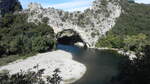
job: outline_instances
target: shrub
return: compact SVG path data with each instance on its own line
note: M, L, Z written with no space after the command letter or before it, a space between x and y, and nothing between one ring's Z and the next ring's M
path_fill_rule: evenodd
M22 70L18 73L12 75L11 76L7 70L4 70L3 73L0 73L0 81L1 79L0 84L60 84L61 80L62 82L62 77L59 76L59 71L58 73L59 69L55 69L54 72L55 73L51 76L53 77L49 76L48 75L47 80L43 80L42 75L44 73L45 69L41 69L36 72L28 70L27 72L22 71ZM37 67L36 65L35 67Z
M26 22L27 16L24 14L19 14L15 15L11 14L7 14L2 18L2 22L0 32L0 48L1 52L0 53L0 57L4 56L2 55L8 55L6 56L13 55L19 55L17 54L25 55L30 53L39 52L45 52L54 48L55 42L56 44L54 32L52 28L50 26L41 23L36 25L37 24L31 23Z
M149 26L150 18L149 20L150 12L150 5L140 4L134 3L130 3L126 1L128 0L121 0L122 3L119 4L121 4L124 11L118 19L117 18L116 25L109 31L108 31L106 36L101 38L100 39L97 43L97 45L95 46L102 47L120 48L123 48L127 50L139 51L140 49L140 52L142 48L140 48L145 46L143 45L150 43L150 24ZM141 39L144 37L146 39ZM145 42L140 42L140 41L144 41ZM134 0L130 0L132 1Z

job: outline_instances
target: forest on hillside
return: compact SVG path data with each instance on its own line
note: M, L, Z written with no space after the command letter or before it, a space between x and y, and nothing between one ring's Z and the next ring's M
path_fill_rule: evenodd
M9 62L13 61L17 58L20 58L28 56L33 55L36 53L39 53L49 51L53 49L54 49L56 42L55 35L53 29L51 27L44 23L34 24L36 23L29 23L25 20L27 20L27 15L25 14L14 14L8 13L10 14L5 14L5 16L1 18L0 23L0 61L0 65L4 64L6 64L2 62L7 60Z
M109 32L108 31L105 37L100 38L96 45L98 47L102 47L117 48L121 49L121 48L128 51L128 50L135 51L142 51L142 48L144 48L144 46L149 44L150 42L150 24L149 26L150 18L150 5L134 3L125 3L127 4L123 4L123 12L119 18L117 19L116 24Z

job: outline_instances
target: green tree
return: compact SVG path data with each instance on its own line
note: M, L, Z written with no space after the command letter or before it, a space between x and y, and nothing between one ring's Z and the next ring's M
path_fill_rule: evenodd
M142 51L143 48L146 44L146 40L147 36L144 34L139 34L137 35L127 36L124 40L125 47L123 48L126 50L132 50L138 52Z
M2 28L3 27L9 27L9 25L13 22L13 18L12 14L5 14L5 16L4 17L0 19L1 21L0 27Z
M21 2L16 2L14 6L13 5L12 9L10 9L12 12L19 11L23 10L22 9L22 7L20 3Z
M103 47L116 48L121 48L121 46L123 46L122 40L119 36L115 35L109 35L100 39L99 40L96 45L96 47Z
M0 45L0 59L5 52L5 48L4 47Z
M47 80L43 80L42 74L44 73L45 69L42 69L38 70L38 66L34 66L35 69L36 67L38 71L36 72L29 70L26 72L21 70L20 72L16 73L17 74L10 75L8 70L4 70L0 72L0 84L60 84L61 80L62 82L62 77L59 76L59 72L55 70L60 70L58 69L54 70L54 74L51 76L53 77L49 76L48 75Z
M43 52L53 49L55 45L56 44L54 32L52 28L46 24L41 23L36 25L37 24L31 23L26 22L27 16L28 15L22 14L6 14L3 18L2 16L2 21L0 33L0 43L1 49L0 47L1 53L1 55L7 55L5 56L14 55L18 55L18 54L22 56L23 55L24 55L37 52Z
M44 52L50 50L54 47L55 42L52 40L46 37L42 37L40 36L38 37L33 40L33 44L32 47L34 51L39 52Z
M108 38L111 39L110 36L118 36L118 40L122 39L117 45L118 46L120 46L120 48L125 48L127 50L132 50L136 51L141 50L141 48L145 43L145 42L140 42L139 41L147 41L146 42L147 43L145 44L150 43L150 24L149 26L150 18L149 20L150 12L150 5L141 4L135 3L129 3L128 0L120 0L120 5L121 3L122 8L124 11L117 20L115 25L110 31L109 30L104 38L103 36L101 41L100 39L97 43L98 44L100 43L101 46L97 46L99 47L103 46L116 48L116 44L114 46L114 42L113 44L112 40L108 40ZM143 37L147 36L145 40L138 40L138 41L137 43L136 41L136 37L135 39L134 36L139 38L137 39L141 39L143 38ZM141 35L142 36L142 38L141 38L139 34L144 34L145 36ZM102 42L104 40L107 42ZM135 41L133 41L134 39ZM127 42L128 41L130 42ZM141 44L138 44L139 43Z

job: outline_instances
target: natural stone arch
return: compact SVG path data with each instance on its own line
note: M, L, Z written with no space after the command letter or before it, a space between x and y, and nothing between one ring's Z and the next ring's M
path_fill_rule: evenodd
M67 12L60 10L52 8L45 8L47 9L40 7L42 6L37 6L40 4L31 4L29 5L29 9L28 22L34 22L36 23L41 22L43 17L42 18L38 16L42 14L42 16L50 18L47 24L52 27L53 27L55 33L57 33L65 29L72 29L79 33L79 34L87 45L89 47L95 47L95 46L99 39L100 38L104 35L116 24L116 20L121 14L122 8L120 2L120 0L95 0L92 5L91 8L88 9L83 12L72 12L74 13ZM36 12L35 14L31 14L34 12ZM104 2L108 1L107 2L107 3Z
M79 33L72 29L66 29L64 30L60 31L62 32L58 32L56 36L58 43L68 45L74 45L78 43L83 43L85 47L86 45L86 44L82 38L79 34Z

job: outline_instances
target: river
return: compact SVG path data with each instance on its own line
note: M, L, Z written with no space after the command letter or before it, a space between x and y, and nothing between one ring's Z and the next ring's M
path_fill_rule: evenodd
M85 49L79 48L75 46L60 45L60 43L57 47L57 49L59 49L64 50L73 54L75 60L80 62L86 65L87 69L87 71L83 77L78 81L72 84L108 84L112 78L113 77L117 75L118 73L118 66L120 62L123 58L124 57L118 54L117 53L117 52L109 50L105 50L91 49Z

